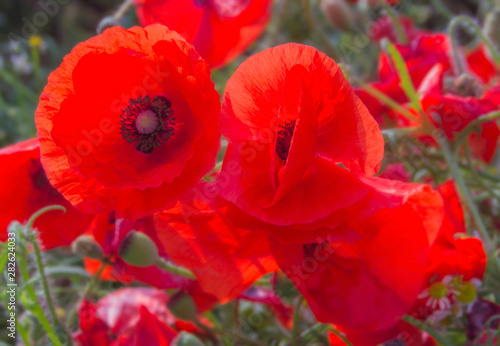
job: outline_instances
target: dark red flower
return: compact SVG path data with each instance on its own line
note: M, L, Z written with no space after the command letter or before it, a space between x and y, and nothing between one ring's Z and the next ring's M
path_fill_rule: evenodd
M32 139L0 149L0 164L2 168L0 172L0 193L2 197L0 201L0 240L4 242L7 238L7 228L10 223L15 220L22 222L26 222L32 214L44 207L51 205L61 205L67 209L66 213L55 211L47 213L36 220L34 225L40 233L40 237L43 248L47 250L55 247L68 245L82 233L90 222L92 217L79 212L50 185L40 162L40 151L38 139Z
M164 24L178 33L194 46L201 56L207 60L211 67L220 67L230 62L243 52L262 34L270 17L272 1L268 0L141 0L135 0L140 23L144 26L156 23Z
M500 314L500 305L494 303L494 302L483 299L478 299L473 305L467 315L467 320L466 331L468 340L472 342L471 345L497 345L499 340L498 329L500 327L500 323L498 319L498 315ZM493 318L495 315L497 318Z
M147 288L125 288L107 295L94 306L90 301L84 301L79 308L80 330L73 336L80 346L109 345L117 346L122 345L155 345L162 346L169 345L178 333L169 326L175 324L175 319L166 306L168 296L164 291Z
M392 19L388 16L384 16L376 20L370 28L368 33L371 38L377 41L380 41L385 38L395 43L398 41L397 32ZM427 33L423 30L415 28L412 19L408 17L400 16L399 15L398 19L401 24L404 31L406 35L406 38L410 41L414 39L418 35Z
M179 202L175 208L155 214L154 221L158 238L169 257L176 263L189 269L196 275L202 289L206 292L215 296L222 302L234 299L264 274L276 271L278 267L271 254L267 241L261 241L267 236L262 232L253 231L239 225L235 226L231 219L226 214L230 206L218 197L210 200L193 195ZM206 191L207 184L200 184L195 191Z
M448 138L452 139L472 122L480 116L500 109L500 85L489 89L483 96L464 96L447 93L443 87L443 69L441 65L437 65L427 73L425 87L421 88L421 99L423 110L436 127L443 130ZM490 162L493 158L497 149L500 137L500 130L497 124L493 121L481 124L481 131L477 134L471 134L469 140L474 155L481 158L486 162Z
M221 172L218 181L218 191L223 198L233 203L247 213L271 224L288 225L295 223L310 223L357 202L367 195L371 189L361 178L373 175L379 168L383 153L383 139L377 124L353 92L337 63L312 47L295 44L287 44L266 50L249 58L239 67L226 86L220 120L222 131L229 143Z
M214 166L220 135L217 128L216 116L220 107L220 99L210 79L210 71L206 62L177 34L160 25L154 25L144 29L137 27L127 30L115 26L102 34L78 45L64 60L60 67L50 75L35 116L40 142L43 165L50 181L71 203L84 212L97 213L116 211L118 217L136 219L172 205Z

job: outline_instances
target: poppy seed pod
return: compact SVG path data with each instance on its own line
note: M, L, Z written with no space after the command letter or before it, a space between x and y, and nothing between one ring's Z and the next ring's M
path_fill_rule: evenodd
M90 236L82 235L75 240L71 245L72 252L88 258L99 260L103 259L104 257L103 251L100 245Z
M158 252L158 248L150 237L143 233L134 231L132 231L121 241L119 252L120 257L128 264L139 267L147 267L156 263L159 258Z
M352 11L350 7L345 0L321 0L321 7L325 15L333 26L343 31L348 31L352 26L354 22L354 16Z
M178 318L184 320L188 321L192 321L196 318L197 312L197 308L195 303L193 299L190 295L183 291L180 291L170 297L169 301L167 302L167 306L172 314Z

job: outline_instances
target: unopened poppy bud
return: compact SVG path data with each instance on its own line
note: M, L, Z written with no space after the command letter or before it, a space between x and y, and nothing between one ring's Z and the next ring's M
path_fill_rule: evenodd
M353 25L354 21L354 16L352 11L350 7L345 0L321 0L321 7L326 16L332 24L335 27L343 31L349 31Z
M496 6L491 12L489 12L485 18L483 30L485 35L495 47L496 49L500 49L500 29L499 31L500 23L500 6Z
M202 346L205 344L204 343L200 341L197 337L192 334L190 334L185 332L181 332L173 342L172 344L176 346Z
M477 290L473 283L467 282L465 282L456 289L459 293L457 296L457 300L462 303L467 304L471 303L475 300L477 295Z
M75 240L71 245L72 252L88 258L99 260L103 259L104 257L103 251L100 245L90 236L82 235Z
M188 321L192 321L196 318L197 312L197 308L195 303L192 297L187 293L183 291L180 291L170 297L169 301L167 302L167 306L174 316L180 319Z
M119 250L119 256L128 264L139 267L147 267L156 263L159 258L157 246L150 237L143 233L134 231L131 231L121 242Z
M475 77L469 74L465 73L459 76L453 80L453 84L451 86L451 92L459 96L466 97L470 96L478 98L481 97L484 92L484 89L480 81Z

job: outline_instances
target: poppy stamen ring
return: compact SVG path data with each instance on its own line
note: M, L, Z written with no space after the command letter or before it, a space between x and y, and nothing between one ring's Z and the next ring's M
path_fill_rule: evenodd
M130 99L128 105L122 112L120 119L120 132L124 140L128 143L134 143L137 150L145 154L150 154L156 148L165 144L167 140L173 137L175 130L175 118L172 117L173 112L171 108L171 103L166 97L158 95L153 98L147 95L143 97L141 96L135 99Z

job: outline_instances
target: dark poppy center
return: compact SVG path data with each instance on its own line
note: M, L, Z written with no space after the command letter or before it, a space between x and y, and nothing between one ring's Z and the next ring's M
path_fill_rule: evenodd
M288 157L289 152L291 143L293 137L295 126L296 121L292 121L288 122L285 122L285 125L279 125L280 129L277 136L276 148L275 150L278 157L282 160L283 164L286 164Z
M194 0L196 6L201 7L205 5L208 1L209 0Z
M171 103L166 97L157 95L153 98L147 95L143 97L141 96L135 99L130 99L127 107L122 112L120 119L120 132L124 140L128 143L134 143L136 149L142 153L149 154L156 148L165 144L167 140L174 135L175 125L175 118L172 117L173 112L171 108Z
M325 242L318 243L314 243L304 244L303 247L303 253L308 256L314 256L319 252L323 252L327 247L329 242L327 241L323 241Z

